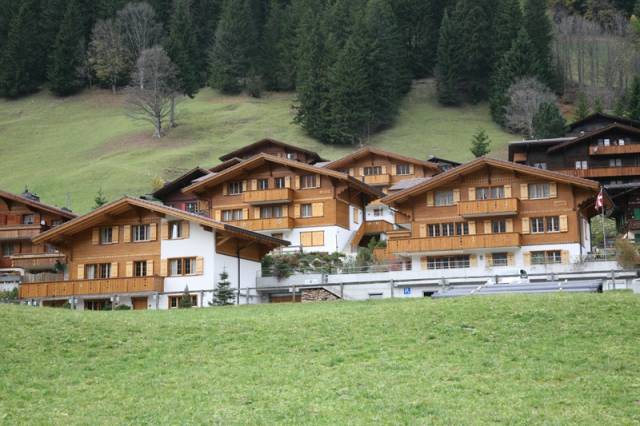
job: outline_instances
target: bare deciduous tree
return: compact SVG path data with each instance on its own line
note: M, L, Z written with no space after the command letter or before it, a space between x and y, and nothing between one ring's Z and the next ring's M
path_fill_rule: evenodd
M175 97L178 88L176 68L162 47L156 47L149 49L143 50L137 62L136 68L132 77L132 83L127 89L127 112L130 117L151 122L155 127L154 137L159 138L163 136L164 121L171 115L172 107L172 101Z
M120 33L113 20L100 20L94 25L89 51L89 63L95 74L98 79L110 85L115 95L118 84L125 80L131 70L132 62L125 47Z
M505 114L506 126L512 131L525 134L529 138L533 137L533 118L538 111L542 103L551 102L555 102L556 98L550 89L533 77L525 77L517 80L509 89L507 93L509 101Z

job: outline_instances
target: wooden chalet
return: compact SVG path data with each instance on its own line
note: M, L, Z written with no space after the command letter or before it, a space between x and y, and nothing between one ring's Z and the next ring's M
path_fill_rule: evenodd
M278 157L297 161L308 164L313 164L326 161L315 152L308 150L270 138L266 138L233 151L220 157L221 161L225 162L234 158L244 159L248 159L263 153Z

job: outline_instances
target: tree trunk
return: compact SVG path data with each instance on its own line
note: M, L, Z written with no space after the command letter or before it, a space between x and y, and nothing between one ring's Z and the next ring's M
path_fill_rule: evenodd
M156 118L156 122L155 129L154 138L156 138L160 139L162 136L162 125L161 120L160 118Z
M113 95L116 95L117 90L115 82L113 85L112 83L112 91Z
M172 128L176 127L175 116L175 95L171 97L170 117L169 125L171 129Z

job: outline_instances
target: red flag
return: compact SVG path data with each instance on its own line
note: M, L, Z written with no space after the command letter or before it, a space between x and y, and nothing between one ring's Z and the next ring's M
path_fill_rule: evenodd
M603 209L604 207L604 195L602 187L596 199L596 201L595 205L596 209Z

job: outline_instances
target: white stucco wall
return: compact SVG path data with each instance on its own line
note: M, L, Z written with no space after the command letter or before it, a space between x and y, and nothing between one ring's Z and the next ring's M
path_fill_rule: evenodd
M395 223L395 215L389 206L382 204L377 204L373 205L368 205L366 209L366 221L374 221L381 220L386 221L390 223ZM382 216L374 216L374 210L378 208L382 208Z

